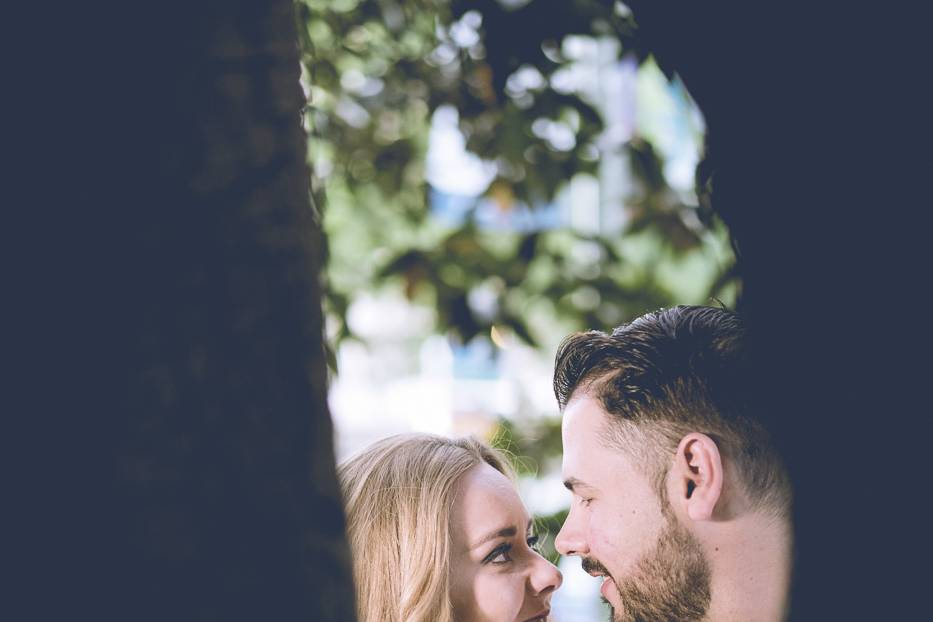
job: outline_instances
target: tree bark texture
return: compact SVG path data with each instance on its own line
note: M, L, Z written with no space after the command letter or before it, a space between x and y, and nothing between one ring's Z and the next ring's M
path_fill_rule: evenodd
M31 207L51 219L48 251L29 264L37 296L26 301L20 353L30 448L19 454L22 498L14 505L20 526L19 619L172 620L291 620L339 622L355 620L351 568L335 471L331 424L327 408L320 283L323 235L310 201L293 5L289 0L237 0L131 6L121 3L65 8L33 44L49 62L37 68L41 111L54 94L67 103L68 127L58 133L54 118L29 116L32 142L50 140L44 161L29 162L29 173L45 182L33 191Z

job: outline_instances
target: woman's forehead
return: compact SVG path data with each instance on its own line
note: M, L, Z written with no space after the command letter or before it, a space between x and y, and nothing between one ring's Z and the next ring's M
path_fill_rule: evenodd
M528 519L527 513L514 485L508 477L486 463L482 463L473 467L459 479L451 514L452 532L459 532L467 538L479 536L490 530L513 526L523 533Z

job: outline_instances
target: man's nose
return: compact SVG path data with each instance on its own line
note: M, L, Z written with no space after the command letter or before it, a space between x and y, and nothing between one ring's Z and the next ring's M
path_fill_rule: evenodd
M585 540L577 527L572 510L568 516L555 539L555 547L561 555L586 555L589 551Z

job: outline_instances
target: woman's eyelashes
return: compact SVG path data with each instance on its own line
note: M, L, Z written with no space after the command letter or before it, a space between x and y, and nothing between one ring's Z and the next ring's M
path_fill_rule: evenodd
M510 555L513 545L504 543L494 549L484 558L483 563L485 564L489 563L498 565L499 564L503 564L512 561Z
M535 535L527 537L526 542L528 547L536 552L540 553L539 536Z
M493 565L505 564L513 561L512 556L513 545L510 543L502 543L490 552L483 560L482 564L495 564ZM526 542L527 546L532 550L538 553L538 547L539 537L536 535L527 537Z

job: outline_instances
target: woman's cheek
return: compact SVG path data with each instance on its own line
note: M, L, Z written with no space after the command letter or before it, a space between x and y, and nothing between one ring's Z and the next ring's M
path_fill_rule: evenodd
M483 613L486 620L498 622L509 622L516 620L521 610L525 593L521 579L516 575L508 573L491 573L479 579L476 592L479 608Z

